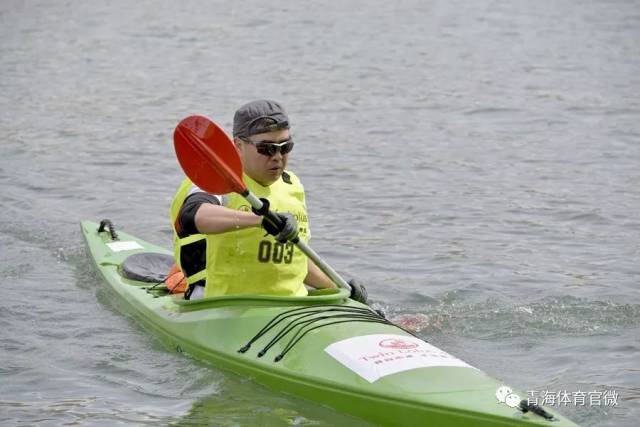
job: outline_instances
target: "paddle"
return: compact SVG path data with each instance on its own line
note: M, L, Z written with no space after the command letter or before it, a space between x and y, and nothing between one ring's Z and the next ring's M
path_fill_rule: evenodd
M184 119L179 123L174 132L174 146L178 160L184 172L198 187L212 194L225 194L233 191L243 196L255 210L260 211L263 206L262 201L253 194L244 184L242 176L242 163L238 152L232 140L217 124L202 116L191 116ZM351 291L351 287L325 262L303 241L296 237L292 242L326 274L336 285ZM274 224L281 224L281 219L270 210L263 214Z

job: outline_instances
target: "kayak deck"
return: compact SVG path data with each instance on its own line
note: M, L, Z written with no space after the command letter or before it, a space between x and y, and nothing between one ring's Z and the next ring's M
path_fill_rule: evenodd
M124 278L119 267L128 256L142 252L172 254L167 250L121 232L117 242L106 232L97 232L98 224L83 220L81 228L91 254L99 270L131 314L165 341L169 346L283 392L325 404L343 412L383 425L505 426L537 425L574 426L572 422L556 414L553 421L512 408L496 399L496 390L505 385L500 382L392 324L364 305L349 299L347 291L340 289L312 292L306 297L246 296L224 296L185 302L181 294L163 295L151 290L153 284Z

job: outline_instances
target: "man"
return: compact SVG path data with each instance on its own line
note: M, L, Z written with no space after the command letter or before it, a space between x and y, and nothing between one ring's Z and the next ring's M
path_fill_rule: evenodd
M243 164L244 181L248 188L279 216L281 224L273 224L253 210L243 197L234 193L215 195L204 192L187 179L180 186L172 203L171 217L174 228L176 259L190 284L184 298L191 299L224 295L253 294L259 295L307 296L305 284L314 288L332 288L336 285L290 241L296 237L308 243L309 231L304 190L298 178L286 168L289 155L294 145L289 132L289 119L281 105L274 101L258 100L244 105L234 114L233 137ZM366 292L361 285L352 284L352 295L360 300L366 301Z

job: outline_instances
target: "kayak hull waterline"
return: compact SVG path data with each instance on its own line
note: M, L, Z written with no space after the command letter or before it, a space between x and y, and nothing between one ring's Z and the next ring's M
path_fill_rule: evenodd
M282 392L319 403L380 425L481 426L520 426L525 425L576 426L571 421L548 410L554 417L553 422L530 412L525 413L497 399L496 392L503 384L477 369L391 324L364 305L349 299L346 290L335 290L313 293L308 297L228 296L186 302L181 295L163 295L150 289L154 284L127 279L122 275L121 265L129 255L141 253L172 254L167 250L119 231L119 241L114 241L108 232L98 232L98 223L83 220L81 227L90 253L98 269L125 306L126 310L173 348Z

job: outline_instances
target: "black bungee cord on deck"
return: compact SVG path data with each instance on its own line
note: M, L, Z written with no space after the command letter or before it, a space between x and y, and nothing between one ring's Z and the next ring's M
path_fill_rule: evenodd
M307 325L304 326L299 330L296 333L286 345L282 352L274 358L274 362L278 362L308 333L316 329L323 327L342 323L355 322L363 322L374 323L389 324L395 326L385 319L377 319L355 318L348 319L326 323L314 326L306 330L301 334L300 333ZM334 318L341 317L343 316L332 316L328 317L333 319Z
M327 312L327 307L335 308L339 308L360 312L370 312L370 309L357 307L350 307L342 305L330 304L332 305L324 305L320 307L312 306L302 307L286 311L277 315L272 319L252 338L249 341L245 346L238 350L238 352L243 353L249 350L252 344L284 320L290 317L296 316L300 314L306 314L304 310L308 310L311 314Z
M336 318L343 318L357 320L365 319L375 321L379 320L378 315L366 314L353 313L349 313L319 316L304 320L302 319L311 315L306 315L292 321L279 332L258 354L258 357L262 357L270 348L290 332L294 330L297 326L302 326L294 335L292 339L295 339L304 327L319 321ZM335 309L330 309L322 314L334 311L342 311ZM388 323L385 319L382 323Z
M330 325L352 322L361 322L385 324L396 327L414 336L416 335L391 322L374 310L368 307L357 307L333 304L329 305L300 307L279 314L272 319L237 352L243 353L247 352L253 343L287 319L292 318L287 324L283 325L279 331L256 356L261 357L265 355L271 347L297 328L297 330L289 340L282 351L275 357L274 362L278 362L301 340L311 331ZM323 321L327 323L314 324ZM332 319L341 319L335 321Z

